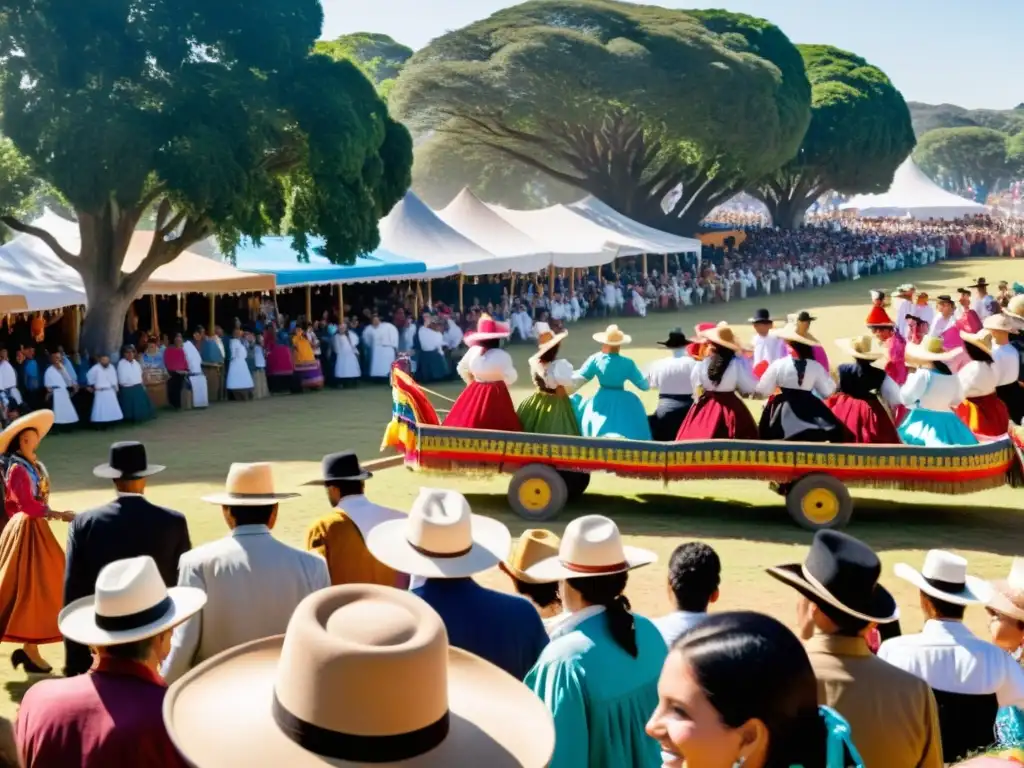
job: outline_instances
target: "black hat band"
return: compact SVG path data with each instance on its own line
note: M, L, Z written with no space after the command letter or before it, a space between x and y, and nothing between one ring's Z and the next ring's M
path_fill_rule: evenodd
M97 628L110 632L125 632L135 630L153 623L167 615L174 606L170 596L166 596L162 601L151 607L135 613L119 616L105 616L98 613L94 616Z

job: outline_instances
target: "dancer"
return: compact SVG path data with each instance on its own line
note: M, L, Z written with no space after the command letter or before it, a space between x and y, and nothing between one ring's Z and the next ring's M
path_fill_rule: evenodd
M695 392L700 388L703 392L688 413L676 437L676 441L685 440L731 439L758 440L758 428L749 410L736 394L737 390L746 395L753 394L758 383L747 361L736 355L745 350L732 328L723 322L714 328L702 332L710 347L708 355L694 369L692 380Z
M787 344L793 354L770 364L761 377L756 389L757 394L769 398L760 418L759 431L760 439L814 442L839 442L842 438L842 430L839 422L822 400L830 396L836 388L828 370L815 360L814 350L820 346L820 342L808 332L803 332L791 325L771 332Z
M879 342L885 351L886 362L884 368L887 375L898 385L904 384L908 375L905 358L906 341L897 331L894 323L881 305L876 303L872 308L867 317L865 324Z
M53 411L55 415L55 426L66 429L70 429L79 422L79 416L72 402L72 393L77 392L77 384L66 370L60 353L52 353L51 358L51 364L45 372L43 383L49 394Z
M156 413L143 382L143 372L142 367L136 358L136 350L134 346L126 345L122 350L122 356L117 365L116 371L118 386L117 396L125 421L131 423L141 423L156 418Z
M110 364L109 354L101 354L96 365L91 368L88 373L88 385L94 396L90 421L101 429L112 423L122 421L123 415L117 396L118 386L118 379L116 370Z
M320 362L316 355L313 347L301 326L297 326L292 339L292 344L294 352L294 369L303 390L318 390L324 387L324 378Z
M755 376L760 378L769 365L788 354L785 343L780 339L769 332L774 328L775 321L767 309L758 309L753 317L749 320L755 332L753 343L753 371Z
M802 311L798 313L789 315L787 321L787 325L794 327L799 335L810 335L810 324L818 318L812 316L808 311ZM819 345L812 348L813 354L813 359L819 363L826 372L830 370L829 360L823 347ZM796 353L790 348L790 355L796 358Z
M961 325L961 329L970 332L979 332L982 328L982 320L972 307L970 290L965 288L957 288L958 296L958 306L956 312L956 318Z
M600 386L596 393L587 399L577 396L575 400L582 433L584 437L615 437L638 440L652 440L651 431L643 403L637 395L624 389L626 382L631 382L638 390L647 391L651 386L633 360L620 354L622 346L630 344L633 340L614 323L603 332L594 334L592 338L602 345L601 351L588 358L574 376L575 382L580 385L596 377Z
M684 335L680 327L670 331L668 340L656 342L660 345L672 351L672 356L653 363L647 374L647 380L651 387L659 391L659 399L654 413L648 416L653 440L669 442L674 440L682 423L693 404L693 386L692 379L693 371L698 362L686 353L690 342Z
M456 401L442 425L449 427L521 432L522 426L516 412L508 388L518 379L511 356L501 348L501 341L509 338L511 331L506 324L497 322L490 315L482 314L478 322L476 331L466 335L465 340L470 349L458 364L457 371L467 385Z
M241 327L236 327L228 344L228 357L226 383L226 389L232 399L239 400L253 400L255 386L252 373L249 368L248 357L248 351L242 337L242 331Z
M850 339L838 339L836 344L854 358L854 362L840 364L838 368L838 390L825 402L841 425L844 443L897 444L901 442L890 414L885 406L893 409L901 404L900 388L884 371L872 364L884 356L883 352L873 344L871 336L864 335Z
M359 339L356 333L350 329L347 323L343 320L339 325L337 332L332 338L331 344L335 357L334 377L344 389L357 386L361 375L359 356Z
M897 430L902 441L910 446L941 447L978 444L978 439L953 411L963 401L963 389L958 378L951 373L946 363L958 354L958 350L944 350L941 339L929 336L922 345L907 345L907 358L919 367L909 378L901 389L901 401L909 410Z
M535 328L537 334L538 350L529 360L531 376L538 390L520 403L517 412L523 431L533 433L579 436L581 431L576 412L568 392L572 386L574 370L570 362L557 358L561 343L568 335L567 331L555 334L547 323L539 322Z
M993 340L992 353L994 368L997 375L996 392L1008 409L1010 418L1016 424L1021 424L1024 419L1024 390L1019 383L1021 371L1021 361L1019 351L1011 342L1010 335L1017 332L1018 324L1012 317L1002 314L997 314L984 319L983 328L990 332Z
M896 329L903 338L907 337L908 329L906 323L906 316L913 311L915 287L913 284L904 284L897 288L893 305L894 316L897 318Z
M282 330L279 334L275 324L271 323L264 332L264 346L267 356L267 366L268 388L271 393L280 393L287 392L296 393L301 391L301 387L297 382L294 366L286 332Z
M999 437L1007 435L1010 418L1009 410L997 393L998 372L993 362L994 341L991 332L984 330L977 334L961 332L962 340L966 342L965 351L971 360L956 373L963 389L965 399L956 408L957 416L978 436Z
M62 638L57 626L57 618L63 604L62 598L65 556L47 521L53 519L71 521L74 513L53 511L49 505L50 481L46 468L39 460L35 450L54 424L54 413L49 410L39 410L17 419L0 433L0 450L7 466L4 479L6 524L0 537L0 641L24 644L10 656L13 667L23 666L27 672L47 674L52 669L39 652L38 645L61 642Z

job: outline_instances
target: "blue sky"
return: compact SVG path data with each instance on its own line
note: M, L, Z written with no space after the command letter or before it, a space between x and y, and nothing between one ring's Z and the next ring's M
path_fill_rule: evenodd
M829 43L854 52L885 70L907 99L932 103L952 103L971 108L1011 108L1024 101L1024 0L857 0L852 3L835 0L723 0L707 3L691 0L648 0L660 6L686 8L721 8L761 16L779 25L795 43ZM332 38L349 32L368 31L385 33L414 48L422 47L434 37L516 3L508 0L322 0L325 11L324 38Z

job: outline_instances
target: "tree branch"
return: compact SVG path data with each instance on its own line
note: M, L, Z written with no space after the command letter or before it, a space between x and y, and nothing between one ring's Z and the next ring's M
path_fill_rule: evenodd
M559 181L590 192L586 185L588 181L586 177L580 178L557 170L540 160L524 152L520 152L502 144L478 139L473 139L479 144L490 148L544 173Z
M48 231L32 225L27 224L12 216L0 216L0 221L11 229L26 234L36 237L49 246L56 256L63 262L77 271L81 269L81 261L77 255L72 254L61 246L55 237Z

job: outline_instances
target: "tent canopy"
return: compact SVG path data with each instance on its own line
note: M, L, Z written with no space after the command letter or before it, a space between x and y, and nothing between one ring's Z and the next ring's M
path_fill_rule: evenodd
M635 221L612 208L594 196L590 196L566 207L581 216L607 229L611 230L620 236L647 244L644 252L652 254L677 253L701 253L701 242L696 239L673 235Z
M866 218L911 217L922 220L933 219L952 219L987 213L988 207L942 189L923 173L909 156L895 172L893 181L886 193L856 196L840 206L841 210L856 210L859 216Z

